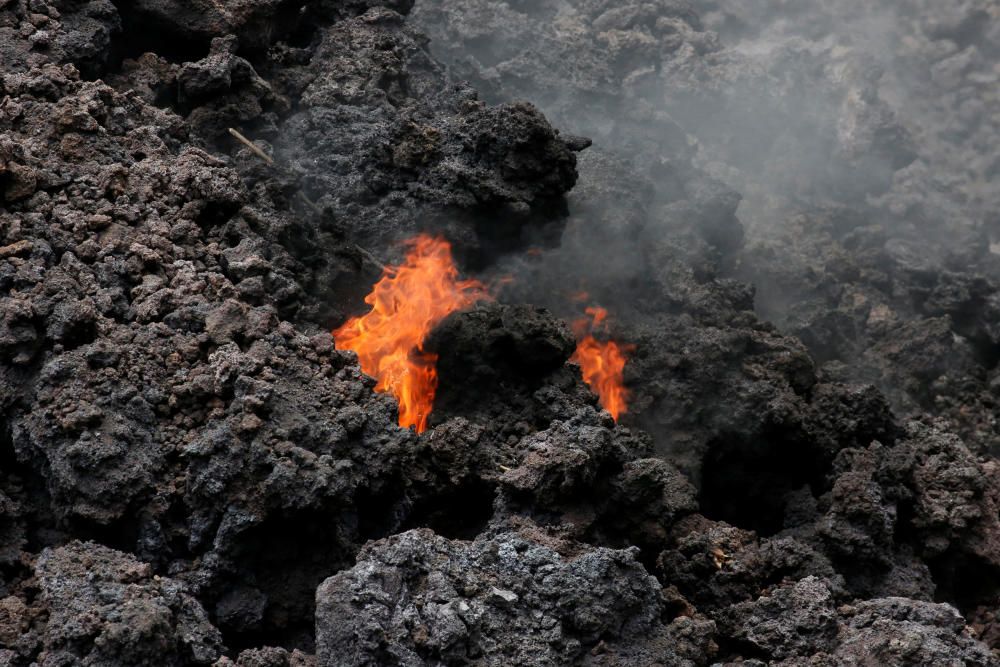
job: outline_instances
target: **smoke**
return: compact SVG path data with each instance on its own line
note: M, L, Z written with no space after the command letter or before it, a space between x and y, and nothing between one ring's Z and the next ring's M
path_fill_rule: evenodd
M941 10L938 6L917 0L872 3L705 0L691 4L660 2L627 4L589 1L483 2L456 3L425 0L415 7L413 20L432 36L431 50L451 64L457 76L470 79L492 99L531 99L560 129L594 138L596 150L609 150L636 160L639 172L646 172L661 160L682 160L692 152L695 164L744 196L738 215L750 231L763 233L791 211L823 205L875 204L883 219L899 223L906 193L922 180L924 190L942 190L929 181L951 171L941 168L933 113L938 100L927 92L928 72L938 93L961 84L964 71L991 71L981 43L996 45L983 32L997 9L992 3L980 2L982 8ZM969 200L962 218L980 223L987 209ZM941 200L936 208L954 213L956 208ZM951 198L975 199L969 192Z
M957 346L952 368L965 373L972 357L966 339L995 343L969 313L976 300L956 300L932 312L920 305L914 275L947 276L956 266L1000 275L988 241L996 233L1000 188L994 186L1000 119L986 111L997 90L998 6L989 0L976 0L946 9L931 1L724 0L620 2L605 0L420 0L412 12L413 23L430 36L432 52L492 101L531 100L560 130L594 140L579 160L580 180L568 199L569 220L559 246L543 254L504 258L495 270L518 278L502 298L546 305L568 319L580 313L570 294L586 290L592 304L608 308L624 339L646 336L668 316L684 313L709 327L748 307L804 340L815 359L843 378L877 379L893 353L866 351L898 324L943 314L950 316Z

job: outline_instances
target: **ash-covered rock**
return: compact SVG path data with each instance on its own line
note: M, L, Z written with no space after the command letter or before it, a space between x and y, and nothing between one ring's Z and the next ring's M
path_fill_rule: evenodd
M223 648L218 630L212 626L204 609L180 581L153 575L152 567L127 555L90 542L74 542L58 548L45 550L38 556L33 584L36 595L28 605L15 596L0 600L0 631L9 664L26 664L35 656L39 665L96 665L100 664L143 665L210 665L220 656Z
M756 650L764 652L768 658L780 660L796 657L805 657L815 653L824 653L833 649L836 644L838 625L832 597L821 581L809 576L788 588L779 588L772 595L736 605L728 610L723 617L728 636L735 642L748 644Z
M778 665L861 665L874 660L891 665L933 665L949 663L982 666L995 664L995 657L981 644L971 638L963 620L953 608L948 605L888 597L837 608L823 583L811 576L791 586L778 588L770 595L732 607L721 623L736 643L745 646L744 650Z
M225 656L215 663L214 667L314 667L318 664L315 656L296 650L290 652L282 648L269 647L261 649L249 649L241 652L235 661Z
M864 602L841 610L846 627L841 629L840 639L841 644L832 656L832 664L848 664L874 658L885 664L932 665L958 661L967 665L996 665L996 656L973 639L963 619L948 605L894 598L883 598Z
M547 544L517 533L508 533L470 543L448 541L427 531L412 531L366 546L356 566L325 581L317 592L317 646L320 665L339 665L346 655L357 665L461 663L473 660L486 665L527 664L643 665L659 662L681 665L703 663L712 652L712 623L683 617L666 624L661 618L660 585L638 564L632 552L600 549L561 554L559 544Z

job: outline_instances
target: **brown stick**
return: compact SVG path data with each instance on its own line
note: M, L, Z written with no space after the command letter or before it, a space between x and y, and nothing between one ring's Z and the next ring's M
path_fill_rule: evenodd
M233 128L227 128L229 133L270 166L275 166L274 160L242 134ZM318 215L323 215L323 210L303 192L299 190L298 195L303 202ZM372 261L384 270L386 269L385 265L379 262L372 254L359 247L357 248Z
M228 132L235 138L242 143L270 166L275 166L274 160L242 134L233 128L228 128ZM298 194L305 204L309 206L316 214L322 215L322 209L310 199L300 190Z
M309 206L317 215L322 215L323 213L322 209L308 197L305 193L300 190L298 193L299 196L305 204Z
M233 128L228 128L228 132L236 139L242 143L270 166L274 166L274 160L247 138L239 132Z

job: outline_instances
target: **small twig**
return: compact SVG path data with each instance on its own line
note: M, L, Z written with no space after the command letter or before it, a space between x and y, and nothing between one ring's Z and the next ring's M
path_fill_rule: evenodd
M299 190L298 193L299 196L305 204L309 206L316 214L322 216L323 210L304 193L303 191Z
M246 137L242 134L233 128L227 128L229 133L236 139L242 143L256 155L272 167L276 166L275 161ZM314 202L300 189L297 194L302 201L319 216L323 216L323 210ZM386 270L386 266L373 255L359 246L356 246L360 252L384 271Z
M391 270L391 267L384 264L370 252L359 245L353 244L354 248L364 257L378 267L384 272Z
M241 133L233 128L228 128L228 132L236 139L242 143L270 166L275 166L275 161L261 149ZM309 206L318 216L323 214L322 209L308 197L305 193L300 190L298 194L305 204Z
M266 162L270 166L274 166L274 160L261 149L239 132L233 128L228 128L228 132L236 139L242 143L260 158Z

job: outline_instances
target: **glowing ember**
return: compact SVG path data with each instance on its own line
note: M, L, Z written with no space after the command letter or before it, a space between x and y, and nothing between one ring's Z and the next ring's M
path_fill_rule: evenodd
M423 343L435 326L451 313L469 306L479 300L490 298L484 285L475 280L460 280L452 258L450 244L444 239L421 235L407 242L410 250L403 266L385 268L382 277L365 300L372 308L369 313L351 319L333 332L337 349L355 351L363 371L377 379L376 391L392 393L399 401L399 424L403 427L415 426L418 433L425 431L437 388L436 355L423 351Z
M624 385L623 371L626 361L626 354L634 349L632 345L620 345L613 341L599 341L590 332L606 323L607 312L604 308L590 307L585 310L591 319L580 319L574 323L573 328L578 340L577 348L570 360L580 365L584 381L598 394L602 407L609 412L616 421L627 411L627 400L630 394Z

